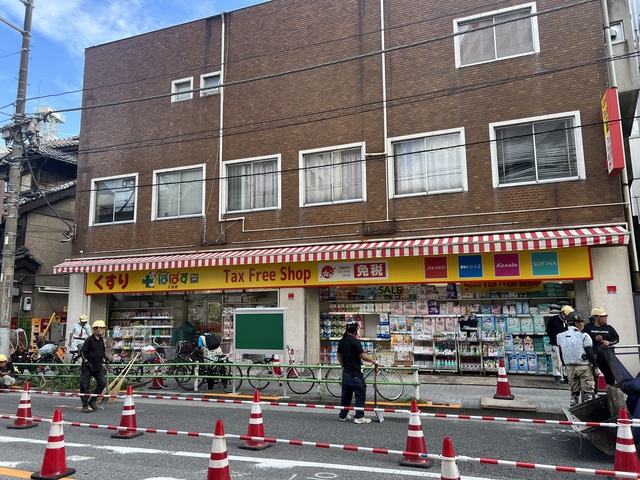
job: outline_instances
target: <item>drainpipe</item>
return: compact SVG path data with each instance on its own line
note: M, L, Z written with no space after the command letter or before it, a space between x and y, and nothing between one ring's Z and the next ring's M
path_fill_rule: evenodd
M630 235L629 248L631 252L632 274L632 287L635 292L640 291L640 269L638 259L633 220L633 214L631 204L628 178L626 164L626 159L620 177L625 208L625 214ZM606 50L608 72L610 87L617 89L617 80L613 58L613 54L610 30L607 0L600 0L602 14L604 35Z

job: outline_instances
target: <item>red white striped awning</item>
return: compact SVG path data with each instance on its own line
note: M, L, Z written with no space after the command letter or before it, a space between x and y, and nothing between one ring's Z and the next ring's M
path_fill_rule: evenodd
M588 246L626 245L629 239L629 232L621 226L586 228L465 236L458 236L377 242L287 247L249 250L231 250L149 256L69 260L54 267L54 274L171 269L237 265L353 260L414 256L430 256L434 255L555 249Z

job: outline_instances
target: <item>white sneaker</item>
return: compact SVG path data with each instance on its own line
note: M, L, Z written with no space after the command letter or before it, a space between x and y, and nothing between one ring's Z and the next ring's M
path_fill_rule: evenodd
M356 418L354 419L354 423L359 424L366 424L371 423L371 419L369 418L362 417L360 418Z
M348 421L352 419L351 415L347 414L346 417L343 418L339 417L339 420L343 422L344 422Z

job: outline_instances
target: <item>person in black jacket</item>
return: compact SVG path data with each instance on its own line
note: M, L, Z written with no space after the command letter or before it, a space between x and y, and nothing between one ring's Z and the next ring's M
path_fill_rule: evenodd
M566 331L568 327L567 320L568 315L575 310L570 306L566 305L562 307L557 315L550 317L547 323L546 332L549 337L549 341L552 351L552 359L554 380L554 384L559 384L563 374L563 364L559 348L557 342L557 336L558 334ZM559 306L554 307L559 308Z
M102 362L109 363L105 355L105 346L103 338L106 330L106 326L104 320L97 320L93 325L93 334L85 340L81 349L82 363L80 377L80 393L89 393L90 383L92 377L96 379L97 384L94 393L101 394L106 386L106 380ZM91 397L88 395L81 395L83 413L89 413L97 410L97 397Z
M593 318L593 322L586 325L584 331L589 334L593 341L594 346L594 350L597 356L598 367L604 376L607 384L614 386L616 381L613 372L608 363L603 350L618 343L619 341L619 336L615 329L608 324L608 315L603 307L594 307L591 312L591 317Z

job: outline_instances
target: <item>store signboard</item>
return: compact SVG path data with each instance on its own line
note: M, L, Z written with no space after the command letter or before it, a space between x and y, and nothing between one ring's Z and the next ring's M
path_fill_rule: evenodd
M618 92L616 88L606 89L601 101L601 108L606 148L607 170L610 175L615 175L620 173L625 167L625 159L623 135L619 103Z
M180 292L206 290L301 287L340 285L381 285L435 283L453 283L467 281L552 280L593 279L589 250L589 246L554 250L489 253L469 255L446 255L426 257L399 257L380 260L361 260L357 261L252 265L240 265L204 268L170 269L92 273L87 273L85 290L88 295L97 294Z
M285 341L286 323L286 308L236 308L234 312L234 353L239 354L277 354L284 355L286 351Z
M544 290L544 283L541 281L531 281L489 281L466 283L461 283L461 291L464 293L499 292L523 292L540 291Z

